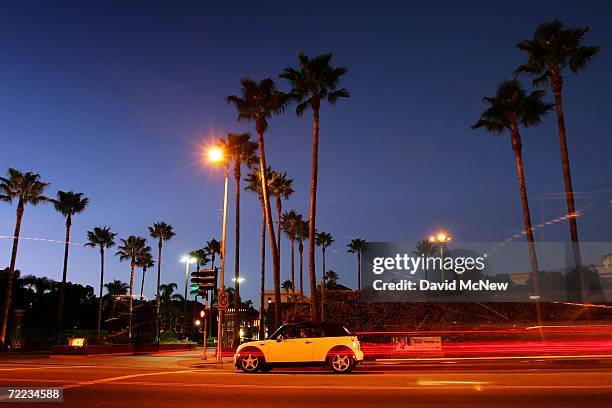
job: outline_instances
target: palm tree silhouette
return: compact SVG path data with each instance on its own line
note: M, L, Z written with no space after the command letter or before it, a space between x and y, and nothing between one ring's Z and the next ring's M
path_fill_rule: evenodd
M175 235L172 225L162 221L156 223L151 227L148 228L150 236L158 241L157 277L156 290L156 340L159 341L161 310L160 290L161 270L161 265L163 242L172 239Z
M133 301L133 285L135 268L137 264L137 260L147 252L151 251L150 247L146 245L146 238L138 237L132 235L125 239L121 239L121 244L118 248L116 255L120 257L120 261L130 261L130 265L131 269L130 273L129 294L129 338L132 338L132 323Z
M317 232L316 234L315 241L316 245L321 247L322 251L322 266L323 274L322 272L323 282L321 294L321 320L324 320L324 303L326 280L326 265L325 267L326 259L325 257L326 253L326 248L330 246L334 241L333 237L329 233L325 232Z
M575 261L576 271L581 275L581 287L582 298L585 302L589 295L589 289L586 280L586 274L581 271L582 262L578 236L574 198L569 160L562 93L563 85L563 71L568 68L572 73L577 73L586 67L592 59L600 50L600 46L587 46L582 44L589 27L567 28L558 19L548 23L541 24L534 33L532 39L525 40L518 43L517 47L528 54L528 61L516 69L515 73L525 73L535 76L533 82L535 86L545 83L549 83L555 99L562 165L569 219L570 233Z
M270 184L271 188L270 191L271 195L275 197L276 210L277 214L277 233L278 261L280 266L281 248L281 225L282 199L287 200L294 192L292 187L293 183L292 179L287 178L287 173L274 171Z
M72 223L72 216L79 213L83 212L89 203L89 199L81 193L58 191L57 195L57 199L52 200L55 210L61 214L66 218L66 225L65 242L63 266L62 281L61 280L57 317L57 328L61 332L63 324L63 313L65 293L65 288L67 277L67 272L70 237L70 231Z
M273 80L268 78L258 82L244 77L241 81L241 96L232 95L227 97L227 102L233 104L238 112L238 121L254 121L258 138L260 170L262 177L262 193L267 226L270 236L270 244L273 261L273 271L275 306L275 327L281 324L280 287L280 267L278 257L278 249L273 226L269 198L269 188L265 169L267 168L265 152L264 134L268 129L268 119L274 114L282 113L289 100L288 95L277 90Z
M214 269L215 265L215 263L216 255L220 255L221 251L221 245L219 241L213 238L209 241L207 241L206 246L203 248L209 253L207 254L211 256L211 268Z
M48 184L41 181L39 174L29 172L23 173L13 168L8 168L8 177L0 177L0 201L6 201L12 204L16 199L17 203L16 218L10 264L8 270L6 271L5 290L2 309L2 319L0 331L0 346L4 346L5 342L9 310L12 302L12 291L20 232L21 224L26 204L35 205L50 201L43 193Z
M119 280L115 280L107 283L103 286L107 289L107 293L109 300L111 313L115 313L115 308L116 300L121 296L125 296L129 288L128 284Z
M299 225L302 221L303 216L299 214L294 210L284 213L281 218L281 226L283 230L289 238L291 243L291 282L295 291L295 245L297 230L299 227Z
M314 252L316 225L316 201L318 169L319 119L321 102L326 101L330 104L334 104L341 98L349 98L349 92L343 88L338 88L341 77L348 72L346 67L331 67L332 53L320 54L311 58L301 52L298 57L299 63L297 68L286 68L279 77L290 80L292 87L291 96L297 101L296 114L301 117L309 107L313 112L313 136L312 169L310 199L309 250L308 255L311 292L311 317L313 321L318 321L318 297L316 287L315 264L315 256Z
M102 312L103 304L104 269L105 249L111 249L115 244L114 238L118 234L111 232L109 227L103 226L105 227L96 227L92 230L87 232L87 236L88 242L84 245L93 248L99 248L100 254L100 277L99 298L97 324L97 337L100 337L101 329Z
M303 244L304 240L307 240L309 236L309 220L302 220L298 225L296 231L296 238L298 242L299 264L300 262L299 273L300 295L302 297L304 296L303 283L303 251L304 249Z
M244 163L249 169L260 161L256 154L258 147L257 143L250 141L251 133L245 133L239 134L229 133L226 139L221 139L220 143L230 161L233 163L233 173L235 181L235 249L234 272L234 303L240 305L240 290L239 286L240 268L240 194L241 168ZM239 308L235 308L234 320L233 347L238 347L240 340L240 321Z
M265 259L266 253L265 249L266 233L266 217L265 208L263 200L262 184L261 175L259 169L253 169L244 180L247 184L245 190L253 192L257 194L262 208L262 215L261 238L260 242L261 246L260 279L260 305L259 316L260 322L264 322L265 280ZM259 338L264 339L264 325L260 323L259 330ZM269 166L266 170L267 175L268 185L272 177L272 171Z
M495 96L482 98L488 107L482 114L478 121L472 128L485 128L489 133L501 134L506 130L510 132L512 149L514 153L517 171L523 215L525 233L528 244L528 249L535 295L540 295L538 264L536 254L524 173L522 154L522 142L519 127L530 127L538 125L543 117L553 106L543 101L544 91L535 91L527 95L517 80L503 81L498 87Z
M368 245L366 241L360 238L357 238L350 241L347 245L348 248L347 253L357 253L357 270L358 290L361 290L361 256L364 251L368 249Z
M136 261L138 267L142 268L142 277L140 293L139 300L143 300L143 291L146 273L147 269L152 268L155 264L151 251L151 247L145 247L149 249L139 256Z

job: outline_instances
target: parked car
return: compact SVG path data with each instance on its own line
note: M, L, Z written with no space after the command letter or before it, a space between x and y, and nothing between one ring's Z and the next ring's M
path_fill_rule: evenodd
M266 340L246 342L238 347L234 356L235 366L248 373L266 372L277 366L326 366L336 373L347 373L352 371L356 364L363 362L363 356L358 339L340 324L304 322L306 323L292 323L283 325L279 328Z

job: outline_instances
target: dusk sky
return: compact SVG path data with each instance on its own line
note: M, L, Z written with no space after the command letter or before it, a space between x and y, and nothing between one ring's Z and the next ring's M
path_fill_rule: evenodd
M357 236L370 241L406 241L415 243L442 227L458 241L502 241L521 231L523 226L514 159L508 135L495 136L470 128L484 108L481 97L492 95L498 82L512 77L512 70L527 59L514 45L531 36L539 23L559 18L568 26L591 26L585 43L602 45L602 51L582 73L566 75L564 94L572 175L580 217L577 224L582 241L612 241L612 141L609 121L612 104L612 5L606 1L578 2L344 2L167 2L42 2L0 5L0 169L3 175L9 167L40 173L42 180L52 183L46 193L54 197L58 189L82 192L92 200L86 211L73 219L72 240L84 244L87 229L108 224L122 238L132 235L148 236L147 226L162 220L174 225L177 236L165 246L162 282L183 282L181 255L221 236L223 174L202 161L202 148L229 132L254 132L253 124L237 122L235 109L224 102L227 95L238 93L240 77L277 78L284 67L297 65L297 53L334 52L334 64L350 68L342 83L352 97L322 108L317 229L332 233L335 242L328 251L327 266L340 274L340 283L356 287L355 255L346 253L346 243ZM566 214L555 113L551 112L540 127L523 130L526 179L534 225ZM295 194L283 206L307 215L310 180L312 115L297 118L292 105L284 115L272 118L266 140L268 163L294 180ZM258 302L261 209L254 193L242 194L241 271L246 280L241 289L243 297ZM63 244L21 239L16 267L24 273L61 279ZM64 219L49 204L26 208L21 237L64 240ZM100 255L93 249L72 245L67 279L98 287ZM0 204L0 269L9 265L16 205ZM566 222L536 230L536 241L562 241L570 237ZM129 280L129 265L108 254L105 280ZM227 271L234 273L233 188L231 184ZM289 241L283 236L281 281L290 278ZM156 273L149 271L145 288L146 295L153 298ZM288 82L277 80L281 88L288 91Z

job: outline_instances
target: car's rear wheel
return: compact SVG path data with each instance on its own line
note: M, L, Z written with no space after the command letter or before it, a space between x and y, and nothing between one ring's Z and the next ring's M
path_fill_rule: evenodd
M343 351L335 351L330 354L328 359L329 365L332 371L339 374L348 373L352 371L355 365L355 361L354 357L351 352Z
M254 350L248 350L241 353L239 359L239 366L241 370L247 373L254 373L266 366L261 352Z

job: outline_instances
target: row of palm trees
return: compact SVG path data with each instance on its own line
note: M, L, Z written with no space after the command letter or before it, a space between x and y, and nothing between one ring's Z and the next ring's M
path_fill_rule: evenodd
M280 91L272 78L266 78L260 81L245 77L240 81L241 90L239 95L229 95L226 101L236 107L238 121L254 122L257 138L259 161L259 176L261 188L261 202L264 221L269 235L273 272L274 294L274 320L278 325L281 320L280 248L279 244L281 223L280 218L282 194L276 196L278 223L276 232L274 228L270 200L271 189L268 180L268 165L266 160L264 135L269 130L269 121L273 115L281 114L291 102L296 102L296 115L301 116L310 108L313 113L313 140L308 235L308 263L310 280L311 304L311 318L315 321L320 320L318 294L315 277L314 252L316 228L316 204L320 111L323 101L334 105L339 99L349 97L349 91L339 87L340 78L348 71L343 67L335 67L331 66L332 54L320 54L312 58L302 53L298 57L298 66L285 68L279 77L288 81L291 87L288 92ZM262 264L265 256L262 252ZM236 189L240 190L237 183Z
M570 233L576 270L581 276L581 296L584 302L588 299L588 284L581 270L582 264L576 219L577 215L575 207L568 151L562 90L566 71L577 73L586 67L594 56L600 51L600 47L583 45L583 41L589 27L571 28L565 27L562 22L557 20L541 24L534 33L532 38L519 42L516 46L527 54L527 61L514 70L515 75L529 75L533 77L533 86L549 85L554 97L554 104L544 100L545 93L542 89L527 93L517 78L504 81L499 85L494 96L484 98L487 108L472 128L485 128L488 132L499 134L509 131L517 170L524 224L524 231L528 244L528 251L536 296L540 294L538 267L526 187L522 151L521 129L538 125L550 110L555 109L556 112Z

